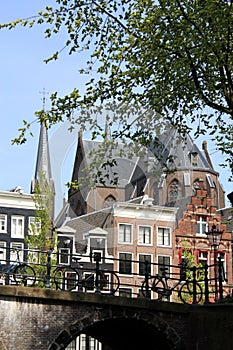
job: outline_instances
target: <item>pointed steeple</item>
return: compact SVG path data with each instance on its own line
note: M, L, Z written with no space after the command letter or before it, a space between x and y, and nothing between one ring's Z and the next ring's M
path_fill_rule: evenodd
M52 195L51 202L52 200L51 207L51 218L53 221L54 215L55 189L54 182L52 175L50 158L49 147L47 127L45 121L41 121L40 127L39 144L38 142L37 158L34 178L31 183L31 193L35 193L35 188L38 183L41 193L46 192L46 188L50 190ZM45 112L45 92L43 89L43 109Z
M34 182L34 186L32 185L32 192L34 192L34 188L36 182L40 181L41 173L44 177L47 183L51 189L52 191L53 183L50 159L49 149L48 136L47 129L44 121L41 124L38 148L37 159L35 173Z
M35 187L38 183L43 193L44 185L48 186L52 194L51 213L51 219L53 222L54 216L54 210L55 194L55 190L54 181L52 177L49 148L47 128L45 122L41 122L39 141L38 145L37 158L34 178L31 183L31 193L35 193Z

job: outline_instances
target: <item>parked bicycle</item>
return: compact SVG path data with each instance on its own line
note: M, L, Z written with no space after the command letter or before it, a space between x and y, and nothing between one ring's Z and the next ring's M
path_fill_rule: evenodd
M113 271L105 269L98 269L94 268L83 270L79 265L80 258L72 257L72 261L74 264L70 265L66 265L57 267L54 271L52 275L52 279L55 283L57 289L69 291L75 290L80 291L94 291L96 292L114 294L118 290L120 285L120 281L118 275Z
M192 302L199 303L202 299L203 293L201 285L198 282L190 280L185 280L186 273L183 270L180 274L179 280L171 285L168 284L169 276L167 272L168 268L164 267L160 267L161 274L158 274L154 276L151 276L143 281L141 289L144 297L149 297L151 292L157 293L157 299L162 300L171 296L173 291L177 291L179 297L183 303L194 303Z
M18 285L28 286L32 286L35 284L36 280L36 274L34 270L31 266L24 262L20 262L20 250L16 249L14 249L10 250L14 253L16 253L16 257L15 261L11 262L10 263L10 264L3 265L1 261L0 262L0 278L5 280L6 281L7 279L7 283L11 282L15 283ZM0 254L4 253L0 250ZM12 277L12 281L11 280Z

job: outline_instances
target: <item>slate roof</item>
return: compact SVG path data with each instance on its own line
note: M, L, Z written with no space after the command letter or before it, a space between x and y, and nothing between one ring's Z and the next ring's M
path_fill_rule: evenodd
M111 207L104 209L94 212L77 217L66 221L65 225L75 230L75 244L77 253L82 253L85 251L86 245L85 247L86 242L83 238L83 233L87 233L97 227L102 228L103 228L104 225L108 217L111 213L112 211L112 207ZM111 239L111 237L108 238Z
M130 160L127 156L127 145L119 143L117 147L112 150L112 158L117 161L117 165L110 167L105 171L101 169L103 175L108 174L109 178L104 177L105 181L105 186L109 187L113 184L111 182L115 177L114 173L116 173L118 178L119 186L126 186L130 181L137 165L139 160L139 157L135 155ZM102 143L101 141L91 140L83 140L83 145L87 163L89 164L91 160L88 155L92 150L96 150ZM126 155L120 157L119 154L123 149Z
M76 230L76 234L81 235L90 231L91 230L96 227L100 227L102 228L108 216L111 212L113 207L109 207L101 210L86 214L72 219L66 222L66 226L68 226Z
M160 139L160 146L151 150L154 154L158 153L161 157L161 162L164 162L168 157L173 156L174 160L174 164L177 169L184 168L192 169L193 168L198 169L196 168L202 169L209 170L213 171L211 164L209 163L203 150L200 150L194 142L189 134L187 134L185 140L181 138L178 132L174 129L168 128L162 135ZM197 162L198 160L197 166L193 166L191 159L191 153L195 153L193 152L197 153Z

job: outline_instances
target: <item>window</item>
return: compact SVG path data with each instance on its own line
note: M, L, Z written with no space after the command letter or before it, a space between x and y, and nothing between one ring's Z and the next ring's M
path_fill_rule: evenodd
M6 258L6 242L1 241L0 244L0 263L5 264Z
M24 247L23 243L17 242L11 242L10 257L10 259L11 263L15 262L17 259L17 250L19 250L19 257L20 261L21 261L25 260L23 259L24 257L24 253L23 249Z
M212 178L210 174L206 174L206 176L208 183L211 188L215 188L215 185Z
M198 164L198 156L197 151L196 153L195 151L191 153L191 160L192 166L197 166Z
M41 223L39 219L34 217L29 217L28 229L28 233L31 234L38 235L40 233L41 227Z
M222 262L223 271L222 272L222 280L224 281L227 277L226 272L227 274L226 268L226 264L225 253L221 252L217 252L217 265L219 262L219 257L221 262ZM217 279L219 275L219 270L217 266Z
M184 173L184 185L186 186L190 186L191 185L190 178L190 174L188 173Z
M104 208L106 208L112 206L116 200L112 195L110 195L105 199L104 204Z
M132 254L130 253L119 253L119 273L124 274L131 274L132 272Z
M161 246L171 246L171 239L170 228L165 228L159 227L158 230L158 245Z
M104 272L100 272L99 276L98 277L98 285L100 290L104 292L108 292L108 294L111 290L113 286L114 289L114 281L111 280L111 275L108 273ZM82 285L85 291L94 292L96 287L96 279L97 277L95 272L84 272L83 275L82 279L83 285Z
M16 238L23 238L24 236L24 217L20 216L12 216L11 221L11 237Z
M66 350L76 350L76 340L73 340L66 348Z
M174 179L176 180L174 180L170 183L169 190L169 201L172 202L176 201L181 195L181 192L178 180Z
M162 174L159 180L158 187L159 188L163 188L166 176L165 174Z
M200 216L199 218L198 216L196 230L197 235L206 235L205 233L208 229L206 217L202 216Z
M161 274L161 270L160 270L161 268L166 269L166 273L168 277L170 273L170 256L158 256L158 273Z
M132 289L128 288L120 288L119 291L119 296L124 297L126 297L131 298L132 296Z
M198 261L200 265L201 264L202 266L206 266L204 265L207 264L208 258L208 253L205 251L199 251Z
M7 232L7 215L3 214L0 214L0 232L5 233Z
M84 287L85 291L94 291L95 283L95 277L94 273L88 272L84 272L83 277L84 283Z
M59 249L59 264L70 264L70 249L68 248L63 248Z
M132 225L126 224L119 224L118 233L118 239L119 243L132 243Z
M144 244L151 245L152 242L151 237L151 227L147 226L139 226L138 239L138 243L140 244Z
M91 337L91 336L85 334L81 334L75 339L77 339L77 343L75 348L71 348L67 347L66 349L77 350L88 350L86 349L93 350L101 350L102 348L102 344L96 339Z
M144 276L146 271L145 270L145 261L149 262L148 263L148 273L151 274L151 255L139 254L139 275L140 275Z

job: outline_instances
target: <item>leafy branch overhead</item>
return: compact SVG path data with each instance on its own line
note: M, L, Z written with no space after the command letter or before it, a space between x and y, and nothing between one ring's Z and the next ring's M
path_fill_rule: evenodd
M13 28L18 25L31 27L38 24L45 26L45 37L50 38L54 35L60 35L64 42L58 50L44 62L58 59L61 52L66 48L69 54L79 55L80 51L86 50L90 55L81 73L91 74L85 93L82 97L76 87L68 96L59 97L56 92L51 97L51 108L46 117L50 125L59 122L65 118L72 120L74 110L78 112L77 121L84 129L87 124L95 125L95 120L89 108L100 106L105 102L119 103L125 105L131 102L132 110L141 107L145 110L150 110L150 126L152 130L158 114L166 121L173 124L182 135L191 129L194 121L196 126L196 135L210 133L217 142L220 150L226 154L228 163L232 170L233 150L232 129L233 107L233 39L233 1L219 0L202 1L162 0L108 0L56 0L55 7L47 7L36 16L6 24L2 24L1 28ZM125 126L129 125L127 113L121 116L115 114L114 120ZM139 132L137 128L124 129L133 136L135 131ZM41 118L41 112L37 112L37 118ZM64 30L66 35L64 40Z

